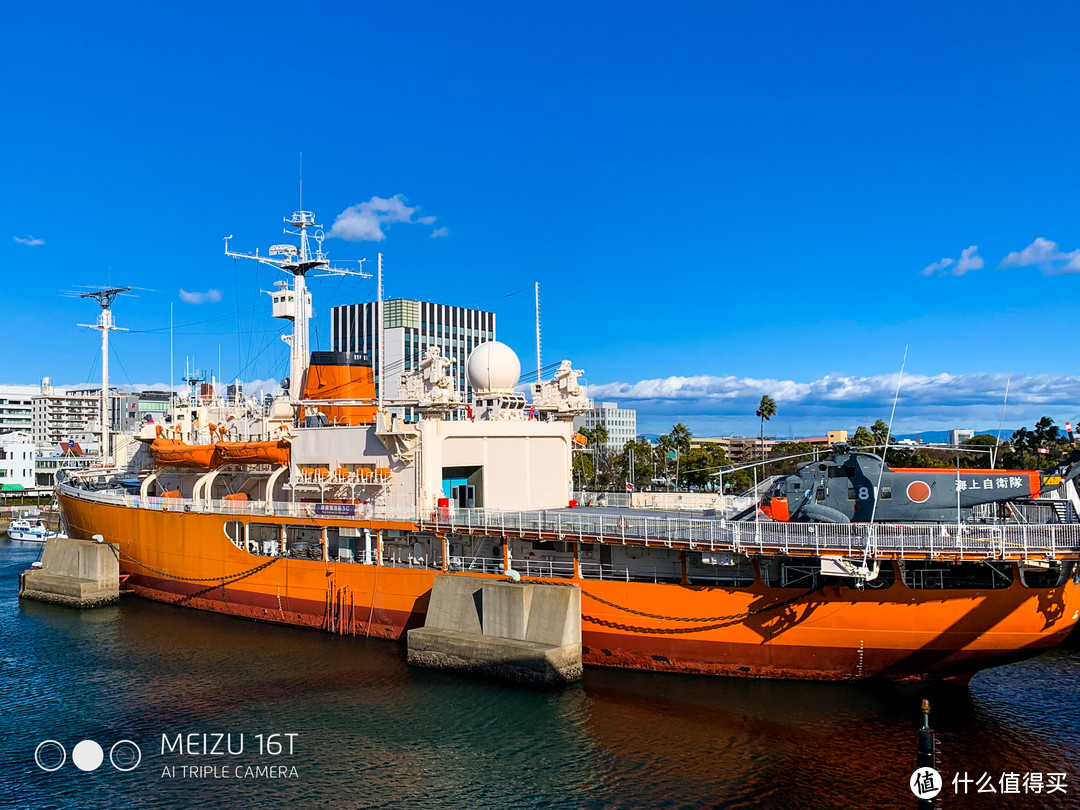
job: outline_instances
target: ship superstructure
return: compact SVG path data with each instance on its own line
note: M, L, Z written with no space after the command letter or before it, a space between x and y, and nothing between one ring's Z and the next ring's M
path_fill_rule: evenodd
M56 487L67 531L77 538L98 535L116 546L128 587L149 598L242 616L339 632L396 638L422 623L436 573L561 582L582 589L583 653L586 664L714 674L814 678L968 678L979 669L1032 655L1063 640L1080 617L1075 561L1080 551L1080 525L950 524L881 525L750 522L651 511L574 508L571 487L572 456L580 446L571 419L592 407L570 360L523 392L517 355L501 342L484 341L469 354L465 371L474 401L463 398L460 370L434 345L398 379L393 401L377 395L372 358L358 352L307 352L308 271L331 268L321 246L307 247L315 216L301 211L286 220L300 238L299 246L273 246L271 258L226 252L273 264L293 277L272 296L273 315L292 319L289 391L264 408L235 402L229 407L189 400L172 424L143 428L143 446L122 477L109 470L70 476ZM136 476L138 488L117 483Z

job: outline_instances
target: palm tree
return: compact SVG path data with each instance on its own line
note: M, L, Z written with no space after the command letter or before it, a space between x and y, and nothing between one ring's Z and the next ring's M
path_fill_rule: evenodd
M758 408L755 413L761 421L760 443L761 451L761 458L764 459L764 421L769 420L777 414L777 407L775 401L767 395L763 395Z

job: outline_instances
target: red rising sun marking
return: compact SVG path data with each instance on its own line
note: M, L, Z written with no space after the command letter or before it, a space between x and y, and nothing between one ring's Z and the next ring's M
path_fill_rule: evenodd
M923 481L917 480L909 484L906 491L908 498L915 503L924 503L930 498L931 490L928 484Z

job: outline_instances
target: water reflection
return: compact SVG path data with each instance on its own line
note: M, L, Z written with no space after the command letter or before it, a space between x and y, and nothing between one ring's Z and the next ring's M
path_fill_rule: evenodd
M0 781L23 806L249 807L256 804L351 807L912 807L906 781L913 769L919 701L928 697L941 738L943 772L1066 771L1073 799L1080 770L1080 696L1076 687L1080 651L1064 650L976 676L969 689L930 685L853 685L707 678L589 669L583 682L558 693L532 692L408 668L402 647L385 641L331 636L128 599L118 607L83 613L15 599L16 574L36 556L35 550L0 544L0 633L5 691L0 719ZM161 734L217 731L245 734L244 764L268 763L250 750L258 733L297 733L297 779L162 779L164 766L184 761L160 751ZM33 766L32 748L50 736L70 746L82 739L135 739L143 749L144 763L130 774L104 768L83 774L70 766L48 775ZM1048 806L1020 795L1008 807Z

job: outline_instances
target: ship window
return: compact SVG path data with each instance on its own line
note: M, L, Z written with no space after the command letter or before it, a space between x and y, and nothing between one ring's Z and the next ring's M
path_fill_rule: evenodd
M819 486L816 490L816 494L815 498L818 503L822 503L825 502L827 495L827 489L823 486Z
M856 501L856 491L854 487L849 487L847 491L847 499L850 501Z
M243 540L244 530L243 524L239 521L227 521L224 526L224 530L225 534L230 541L239 548L244 549L244 544Z
M981 562L967 562L952 564L930 561L904 561L903 566L903 581L906 586L915 589L996 589L1009 587L1013 580L1013 566L1007 563Z
M1068 563L1064 566L1055 563L1048 566L1028 567L1022 564L1020 568L1021 580L1027 588L1053 588L1062 586L1072 571L1074 563Z
M247 535L248 549L250 553L268 556L277 556L280 552L280 526L277 524L249 523L247 529Z
M831 466L828 470L828 478L851 478L853 475L853 471L851 468Z
M879 495L880 499L884 500L892 498L891 486L882 486L879 491Z
M289 557L311 559L322 559L321 532L320 528L308 526L286 526L285 531L286 546Z

